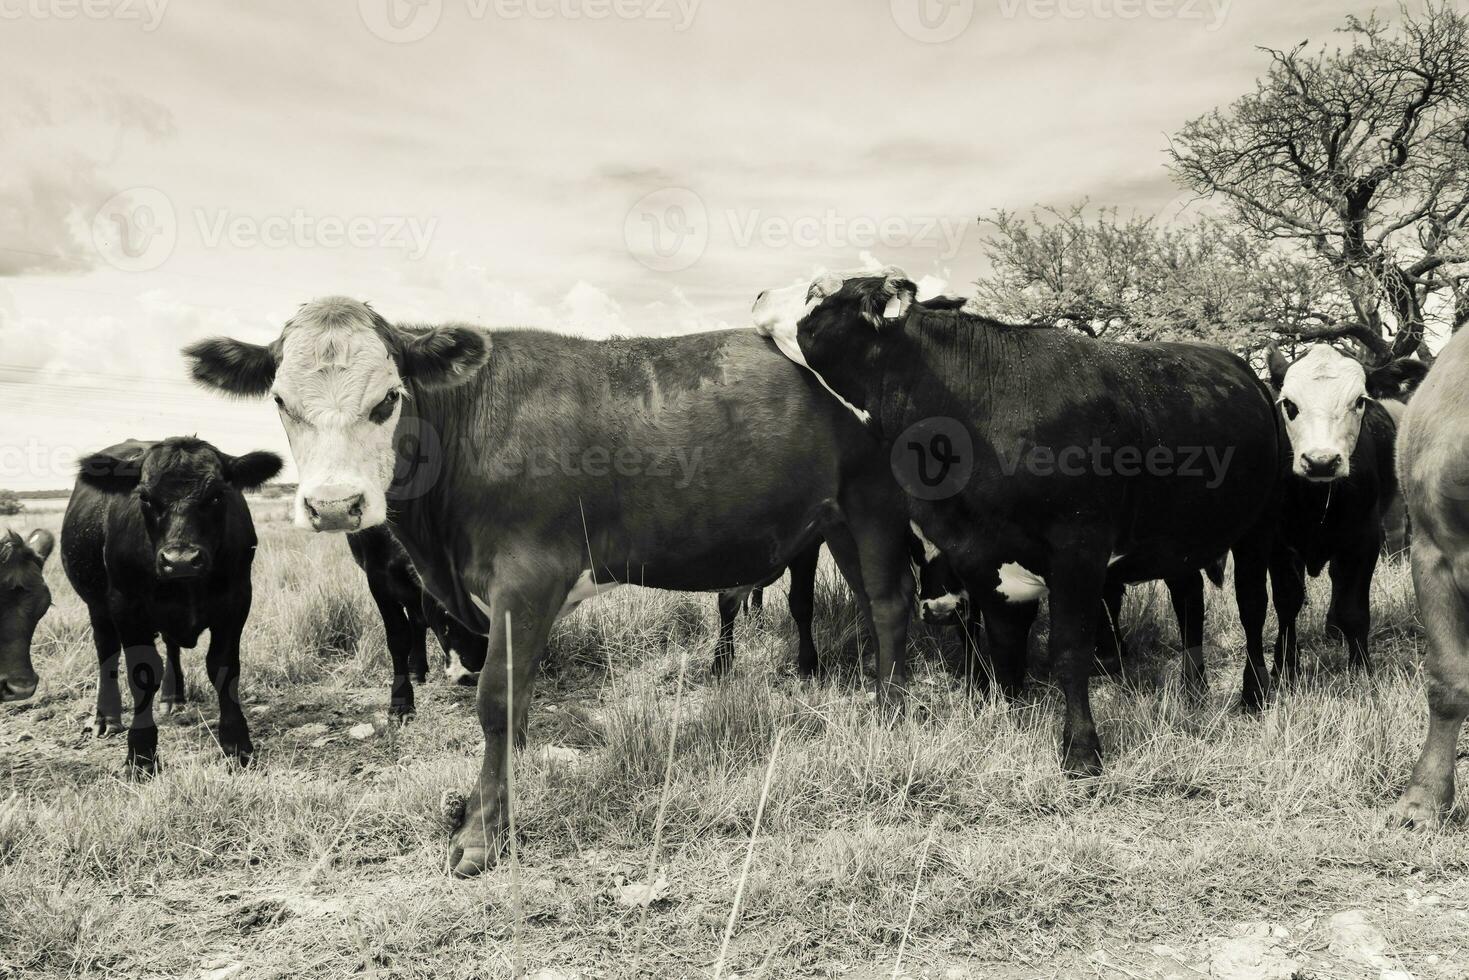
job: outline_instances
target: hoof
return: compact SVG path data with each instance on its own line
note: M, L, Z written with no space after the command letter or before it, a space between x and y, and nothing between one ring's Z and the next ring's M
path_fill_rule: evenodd
M157 713L160 718L172 718L183 712L187 702L183 699L172 699L164 698L159 701Z
M99 738L110 737L122 734L126 731L120 716L112 716L96 715L93 720L90 731L93 736Z
M405 724L417 715L415 705L390 704L387 710L387 715L390 721L400 724Z
M494 867L498 860L498 848L490 848L482 845L467 847L462 847L456 843L451 845L447 862L447 868L453 877L463 879L476 877Z
M427 680L427 676L426 671L415 671L410 674L410 679L412 683L420 685L425 684Z
M1387 810L1384 816L1384 822L1387 827L1431 831L1441 829L1449 809L1420 786L1410 786L1404 792L1400 799Z
M129 755L126 761L123 774L125 778L136 780L148 780L159 774L162 770L161 764L156 757L145 757L133 755Z
M242 768L246 768L252 765L254 758L254 747L249 741L241 744L227 744L222 746L223 752L227 760L236 764Z
M1062 768L1067 776L1076 779L1088 779L1100 776L1102 772L1102 757L1100 747L1096 742L1077 742L1068 747L1063 757Z

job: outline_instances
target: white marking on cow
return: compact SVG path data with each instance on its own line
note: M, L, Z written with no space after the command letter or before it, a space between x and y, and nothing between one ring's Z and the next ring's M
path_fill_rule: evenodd
M1112 554L1109 559L1108 564L1108 568L1127 558L1126 554Z
M956 614L957 610L968 605L969 597L967 590L962 590L958 593L948 593L942 596L922 600L920 606L921 613L927 618L946 619Z
M457 650L450 650L448 654L448 664L445 669L446 680L451 684L473 684L477 682L478 674L469 670L464 666Z
M1007 562L999 568L1000 583L996 591L1005 598L1007 602L1018 603L1038 600L1046 594L1048 590L1045 580L1016 562Z
M857 407L833 389L829 383L808 364L798 342L798 324L825 298L819 296L808 301L807 296L810 290L810 283L802 282L784 288L768 290L758 298L752 311L756 332L772 339L787 358L804 368L815 376L822 386L865 425L871 420L871 413Z
M931 562L941 554L940 549L929 540L923 533L917 523L910 520L910 531L920 542L923 550L923 554L925 562Z

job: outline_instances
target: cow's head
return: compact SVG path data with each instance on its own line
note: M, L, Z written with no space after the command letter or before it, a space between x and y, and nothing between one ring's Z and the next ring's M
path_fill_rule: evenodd
M415 390L459 384L473 375L488 356L488 340L482 332L466 327L440 327L424 330L405 330L388 323L365 303L339 296L304 304L272 345L257 345L226 338L206 340L184 349L195 379L207 387L242 396L272 395L279 412L301 478L294 508L297 525L320 531L352 531L381 524L387 517L386 495L395 471L394 437L404 398Z
M1369 373L1359 361L1326 344L1318 344L1292 363L1272 346L1269 352L1269 372L1293 451L1295 473L1312 481L1327 482L1349 476L1351 459L1370 398L1369 390L1387 387L1402 370L1396 360Z
M882 334L907 315L916 298L916 286L901 270L890 268L879 274L824 274L813 282L764 291L758 296L752 312L756 331L771 338L788 358L810 369L824 385L865 422L870 416L867 407L872 355Z
M37 529L24 539L11 531L0 531L0 702L25 700L32 696L38 684L38 678L32 665L30 654L34 631L51 604L51 594L43 576L43 565L53 550L54 538L48 531Z
M80 481L109 494L132 494L154 553L154 571L160 580L177 581L206 576L224 540L231 502L244 506L239 494L262 485L281 471L282 459L271 452L252 452L236 458L194 437L175 437L155 443L129 443L93 454L80 462Z

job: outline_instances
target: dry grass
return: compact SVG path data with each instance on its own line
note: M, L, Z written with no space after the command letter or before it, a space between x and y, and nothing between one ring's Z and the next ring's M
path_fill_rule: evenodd
M1093 684L1109 770L1094 787L1068 783L1056 769L1056 692L1040 681L1025 705L966 699L934 655L946 637L916 636L915 710L894 725L879 724L853 674L823 686L800 684L777 668L791 659L794 635L777 595L760 621L741 621L738 674L716 685L706 678L714 628L713 598L623 589L558 626L517 774L521 928L506 868L469 883L446 878L440 793L469 787L481 747L469 694L432 681L420 693L418 719L402 730L381 726L389 668L377 618L343 541L294 531L276 502L260 510L255 612L245 638L244 690L260 763L246 773L227 769L209 738L215 712L198 651L186 656L195 703L160 735L164 774L143 785L120 780L123 744L83 737L95 673L84 610L53 563L57 606L42 625L35 654L43 686L34 700L0 714L0 976L33 977L508 977L517 933L528 969L591 976L711 977L741 884L723 976L889 976L902 946L902 976L1020 977L1196 975L1152 949L1165 942L1196 963L1205 940L1253 919L1284 924L1316 977L1378 976L1329 954L1322 923L1335 910L1365 907L1382 923L1403 965L1420 977L1464 977L1469 962L1460 949L1469 921L1469 838L1460 821L1437 837L1383 830L1377 822L1414 760L1425 722L1411 590L1404 567L1386 566L1375 588L1379 673L1374 683L1345 676L1343 655L1320 638L1325 583L1315 583L1305 617L1307 681L1256 718L1235 711L1243 646L1230 597L1210 593L1209 706L1192 710L1177 697L1176 636L1163 594L1134 588L1123 615L1142 654L1126 682ZM818 590L818 644L839 657L858 653L853 609L827 569ZM648 910L618 902L622 886L648 879L650 865L669 888ZM378 718L379 734L363 742L346 737L351 725ZM548 744L580 751L571 762L535 751ZM690 663L681 701L674 697L683 658ZM294 733L309 722L327 725L326 736Z

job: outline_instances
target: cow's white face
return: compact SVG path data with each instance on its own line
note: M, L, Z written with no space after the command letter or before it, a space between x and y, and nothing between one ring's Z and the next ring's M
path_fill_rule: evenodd
M1328 482L1349 476L1351 457L1357 443L1368 401L1365 369L1358 361L1325 344L1319 344L1287 368L1281 381L1278 400L1294 455L1294 470L1297 475L1317 482Z
M772 339L780 350L792 361L810 369L798 343L798 324L820 301L821 297L814 294L818 287L811 282L802 280L785 287L766 290L759 294L751 311L756 332Z
M307 305L283 334L280 359L271 391L301 477L295 504L295 524L320 531L352 531L381 524L387 517L386 493L394 472L394 434L405 389L394 359L374 326L366 306L341 299Z

